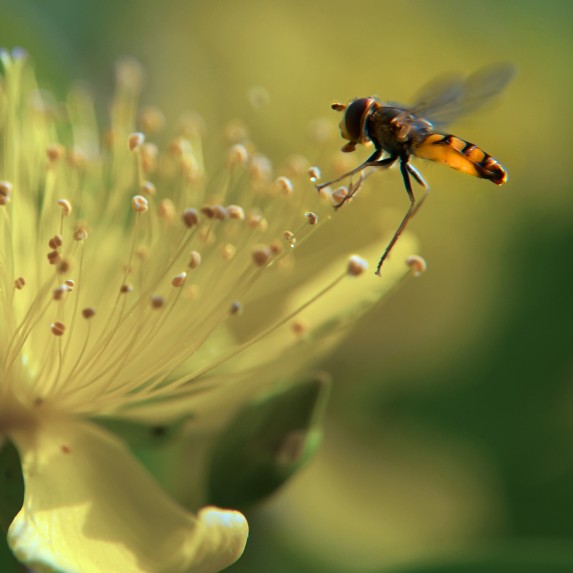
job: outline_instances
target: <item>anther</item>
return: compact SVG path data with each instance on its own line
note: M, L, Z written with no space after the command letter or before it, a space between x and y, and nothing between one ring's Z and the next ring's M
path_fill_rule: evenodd
M302 336L307 332L308 328L307 324L304 321L300 320L296 320L296 321L292 323L291 327L294 334L298 336Z
M48 159L51 163L55 163L65 156L65 150L64 146L58 143L54 143L47 146L46 152Z
M342 186L333 191L332 194L332 199L337 205L342 203L346 198L348 196L349 192L348 188L344 186Z
M248 216L247 223L250 228L254 229L258 229L264 232L268 227L268 223L266 219L259 214L254 213Z
M140 132L134 132L128 136L128 146L130 151L136 151L142 146L145 141L145 135Z
M227 167L229 168L237 166L243 166L247 163L249 156L248 152L245 146L241 144L234 144L229 150L227 157Z
M215 219L222 221L226 220L229 216L227 209L224 206L220 205L215 205L212 209L213 215Z
M162 296L158 295L152 295L150 301L151 305L153 309L158 309L163 307L165 303L165 299Z
M366 260L362 258L357 255L353 255L348 259L347 271L346 271L349 276L358 276L364 273L368 268L368 264Z
M230 219L237 220L244 220L245 218L245 214L243 208L237 205L229 205L227 208L227 212L230 218Z
M311 182L313 182L313 183L317 181L321 178L321 174L320 169L316 166L311 166L308 170L307 172L310 178Z
M234 301L231 305L229 311L231 316L232 315L238 315L242 314L243 310L243 306L241 302L239 301Z
M279 176L276 180L276 185L281 193L286 194L284 195L289 195L293 193L293 185L290 179L284 176Z
M197 210L193 208L186 208L182 215L182 219L184 223L188 228L192 228L193 226L197 225L199 219L199 215Z
M283 248L279 241L277 240L273 240L269 245L269 247L271 251L274 256L278 255L282 250Z
M425 259L417 255L412 255L407 258L405 262L409 266L412 271L413 275L417 277L424 273L427 269L427 263Z
M288 230L283 233L283 235L284 239L290 244L292 245L296 241L295 234L291 231Z
M232 260L235 255L237 250L236 246L230 243L227 243L222 247L221 254L224 260L228 261Z
M25 280L23 277L19 277L14 281L14 285L16 289L20 290L26 285Z
M73 236L74 240L78 241L82 241L86 239L87 239L88 235L87 228L82 224L78 224L75 228L73 234Z
M64 258L60 258L57 262L57 272L61 274L65 274L68 273L71 267L71 263L70 263L69 259Z
M48 242L48 246L52 249L55 250L61 247L63 243L63 239L61 235L57 234L50 238Z
M135 195L132 199L131 204L132 202L132 208L138 213L146 213L149 209L149 203L147 199L141 195Z
M316 225L318 222L318 216L316 213L312 212L306 212L305 215L308 221L309 225Z
M201 254L197 251L191 251L189 261L187 266L191 269L196 269L201 263Z
M121 294L125 294L133 292L133 286L129 284L125 283L127 284L122 284L120 288L120 292Z
M262 246L264 247L259 247L255 248L252 252L252 258L255 264L260 267L264 267L268 264L272 257L272 252L270 248L266 246Z
M160 218L169 223L170 223L174 220L176 213L175 205L171 199L167 198L161 200L158 206L158 214Z
M56 288L53 292L53 299L56 300L62 300L65 294L69 292L71 290L68 286L64 284Z
M12 186L10 182L4 181L0 181L0 206L6 205L10 202L12 191Z
M95 314L95 309L91 308L93 307L88 307L86 308L85 308L81 311L82 315L85 319L89 319L93 317Z
M272 164L269 158L265 156L259 154L252 157L249 169L252 177L254 181L259 182L268 181L272 174Z
M183 286L185 282L187 275L186 271L181 273L173 277L171 283L173 287L179 288Z
M50 327L53 334L57 336L61 336L64 334L65 330L65 325L61 322L58 321L51 323Z
M69 216L72 212L72 207L70 202L66 199L58 199L57 203L62 209L62 214L65 216Z
M156 189L155 185L151 182L150 181L146 181L142 184L141 189L141 193L147 195L152 196L156 194Z
M75 281L72 279L68 279L64 281L64 284L71 290L73 290L75 287Z
M249 102L253 108L258 109L263 108L269 105L270 101L270 95L268 91L265 87L261 86L252 86L248 91L247 95Z
M165 117L162 111L157 106L146 106L141 110L140 117L140 125L143 131L145 132L154 134L162 130L165 125Z
M54 250L47 253L47 257L49 264L54 265L58 263L60 259L60 253L56 250Z
M200 212L204 215L209 219L213 219L215 215L214 216L214 211L213 207L206 205L208 206L205 206L201 207Z

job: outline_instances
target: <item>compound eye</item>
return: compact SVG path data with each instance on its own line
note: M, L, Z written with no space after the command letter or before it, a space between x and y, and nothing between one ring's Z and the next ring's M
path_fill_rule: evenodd
M364 124L375 101L374 97L367 97L354 100L347 107L343 121L341 123L341 131L344 138L357 143L361 143L365 140L364 131Z

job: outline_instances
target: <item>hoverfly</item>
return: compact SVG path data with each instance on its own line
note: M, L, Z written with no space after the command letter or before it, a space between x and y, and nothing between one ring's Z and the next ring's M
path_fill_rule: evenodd
M499 186L507 181L507 172L499 162L479 147L451 134L440 132L445 125L464 114L481 107L496 95L510 82L516 70L510 64L498 64L480 70L466 78L458 76L450 76L439 78L422 89L415 103L411 107L393 103L384 104L376 97L365 97L352 100L349 104L333 103L331 108L344 113L340 126L341 136L349 141L340 149L344 152L353 152L358 144L373 144L375 149L368 159L356 168L335 179L315 186L318 190L356 174L369 167L388 168L398 161L402 177L410 202L410 206L377 264L376 274L380 276L380 269L407 224L423 203L430 189L420 172L410 163L411 156L438 162L464 173L489 180ZM356 185L351 182L348 193L336 207L340 207L358 191L362 182L362 178ZM425 189L425 194L417 201L412 189L411 177Z

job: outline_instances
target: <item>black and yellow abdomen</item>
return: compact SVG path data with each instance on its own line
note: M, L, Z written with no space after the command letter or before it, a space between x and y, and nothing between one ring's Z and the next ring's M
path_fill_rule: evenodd
M489 180L498 185L504 184L507 180L507 172L499 162L476 145L450 134L430 133L419 145L411 150L416 157L427 159L441 163L464 173Z

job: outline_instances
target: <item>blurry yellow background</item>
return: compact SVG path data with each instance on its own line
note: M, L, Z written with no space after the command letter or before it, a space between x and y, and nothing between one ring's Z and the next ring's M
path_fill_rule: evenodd
M444 71L471 72L492 62L514 62L519 74L496 104L452 126L452 132L483 147L509 169L510 181L502 189L435 164L417 164L432 187L431 195L410 228L418 235L430 269L421 279L412 281L364 319L326 366L336 378L323 449L315 462L266 505L250 515L253 535L245 557L231 570L264 572L441 571L573 571L573 219L573 190L570 181L573 85L573 3L534 1L322 1L130 1L0 0L0 38L4 47L22 46L32 54L41 81L62 95L71 80L86 80L104 103L111 93L113 61L126 54L140 59L148 72L146 102L159 105L173 121L185 108L201 113L214 140L229 119L244 118L258 147L278 162L296 151L319 163L326 177L333 167L326 161L342 144L336 129L340 117L328 108L332 101L373 94L406 104L423 84ZM408 203L397 171L373 175L358 199L333 218L329 225L367 218L373 205L386 205L395 223ZM311 134L317 118L325 120L331 135L319 144ZM258 110L248 99L259 86L268 92L269 102ZM455 560L481 563L476 570L424 564ZM364 149L350 157L353 166L367 155ZM521 559L517 569L506 564Z

